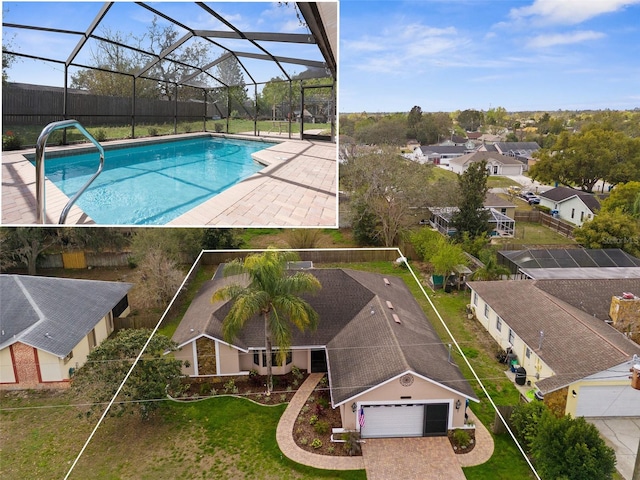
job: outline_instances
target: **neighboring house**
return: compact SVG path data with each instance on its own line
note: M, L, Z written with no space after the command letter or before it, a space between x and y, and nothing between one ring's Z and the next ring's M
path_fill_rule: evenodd
M74 370L83 365L89 353L114 331L114 317L126 316L129 312L127 293L132 286L128 283L17 275L0 275L0 288L2 295L0 306L1 329L0 334L0 389L32 389L66 387Z
M600 207L600 203L595 195L577 190L567 187L556 187L539 194L540 200L540 205L556 211L558 218L574 224L580 226L586 221L591 219L598 211Z
M414 159L420 163L431 163L435 165L448 166L451 159L459 157L469 152L469 150L464 146L450 145L446 146L434 145L428 146L421 146L414 149Z
M528 171L529 167L535 164L536 160L533 156L534 152L540 149L539 145L535 142L497 142L491 145L484 145L478 149L481 151L495 151L501 154L515 158L524 165L524 171Z
M496 152L476 151L450 160L449 164L452 171L459 174L464 173L471 164L477 162L486 161L490 175L521 175L523 171L523 164L512 157L506 156Z
M457 230L451 224L454 213L458 211L458 207L434 207L429 209L431 213L429 221L430 225L442 234L446 236L454 236ZM488 222L491 227L490 236L513 237L515 230L515 220L500 212L493 208L488 208L490 214Z
M504 136L502 135L486 134L486 133L481 135L478 139L478 141L484 144L495 144L493 143L504 141Z
M515 218L516 205L491 192L488 192L485 198L484 207L493 209L510 218L513 219Z
M461 137L455 135L450 139L448 139L440 143L439 146L464 146L467 151L471 151L475 150L476 146L475 142L471 140Z
M316 295L302 295L319 314L319 325L315 332L301 332L294 328L292 346L284 366L274 366L274 374L286 374L294 365L310 372L328 372L332 408L340 408L343 429L360 431L363 437L392 437L446 435L448 430L465 427L465 406L467 400L478 400L412 294L402 280L396 277L343 269L313 269L306 270L316 276L323 287ZM186 312L173 337L181 349L174 353L177 358L191 362L183 373L193 377L236 375L245 375L252 371L266 374L266 362L263 318L257 316L250 320L232 343L225 342L222 333L223 321L231 306L229 301L210 302L213 293L225 284L247 282L246 277L239 276L223 278L217 273L214 278L203 285ZM366 420L362 428L358 417L362 411Z
M620 249L592 249L569 248L561 249L515 250L499 251L497 255L498 263L509 269L514 279L605 279L628 278L640 278L640 259L635 257Z
M623 292L640 292L640 279L602 280L543 280L519 281L468 282L471 293L471 307L479 321L503 350L510 346L526 376L526 383L542 392L545 402L561 406L566 414L589 417L640 417L640 390L632 389L629 377L629 369L636 355L640 355L639 346L608 323L632 322L640 326L640 298Z

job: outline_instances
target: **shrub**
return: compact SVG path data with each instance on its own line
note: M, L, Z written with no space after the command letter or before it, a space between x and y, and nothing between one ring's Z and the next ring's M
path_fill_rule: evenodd
M15 133L11 131L7 131L5 135L2 136L2 149L5 151L15 150L19 150L22 146L22 140L18 133Z
M310 425L315 425L318 421L318 416L314 414L314 415L311 416L309 420Z
M224 384L223 389L224 387L224 392L228 394L237 394L238 392L238 388L236 387L234 379L230 379Z
M327 408L329 407L329 400L325 397L319 397L318 399L318 403L321 407L326 409Z
M326 421L319 421L314 425L314 429L318 434L322 435L328 433L330 427L328 422Z
M216 123L214 124L215 132L218 133L222 133L224 130L224 125L221 123Z
M282 403L286 402L287 396L286 394L281 394L279 397L281 403Z
M535 437L538 430L538 425L543 415L547 408L543 402L536 401L517 405L514 409L509 419L509 423L513 430L514 434L527 453L531 453L531 445Z
M308 439L303 437L299 441L301 445L307 445L308 443Z
M322 443L320 439L316 438L311 442L311 446L315 449L318 449L322 447Z
M331 446L327 447L327 451L331 456L335 451L335 449L333 445L329 445Z
M292 382L292 386L295 388L296 388L299 386L299 382L298 379L294 379Z
M455 429L452 435L455 445L462 447L469 445L471 438L469 432L465 430L461 429Z
M184 127L185 133L189 133L192 131L192 127L191 124L187 123Z
M148 135L151 136L157 136L158 134L159 133L157 128L155 127L148 127Z
M310 405L306 404L302 407L301 411L302 413L306 413L308 412L310 407L308 406Z
M250 370L249 375L248 375L250 383L255 386L262 386L264 382L262 377L255 369L251 369L253 370Z
M286 232L286 241L291 249L299 249L316 248L322 237L322 230L318 229L291 229Z
M98 142L102 142L107 140L107 133L105 129L98 129L94 132L93 136Z
M314 406L314 410L316 414L316 415L320 416L323 412L324 411L324 407L319 403L316 403Z
M293 365L291 371L295 378L300 379L302 379L304 375L299 367Z
M353 431L343 433L342 438L344 440L343 447L346 452L351 456L358 455L361 453L361 446L359 442L360 438L359 432Z

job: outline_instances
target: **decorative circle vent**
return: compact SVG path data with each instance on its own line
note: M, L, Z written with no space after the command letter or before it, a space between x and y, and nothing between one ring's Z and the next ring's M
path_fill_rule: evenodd
M413 375L409 374L405 374L399 379L402 386L406 387L410 386L414 382L414 378Z

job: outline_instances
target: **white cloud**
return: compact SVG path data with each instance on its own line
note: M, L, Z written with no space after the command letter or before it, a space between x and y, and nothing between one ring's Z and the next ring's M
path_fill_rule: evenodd
M510 11L509 16L514 20L519 20L531 17L534 20L550 24L566 24L571 25L583 22L597 16L622 10L628 6L636 4L640 4L640 0L535 0L533 4L525 7L515 8Z
M580 43L599 39L605 37L604 33L592 31L575 31L575 32L559 34L544 34L536 36L527 42L527 46L531 48L546 48L558 45L564 45Z

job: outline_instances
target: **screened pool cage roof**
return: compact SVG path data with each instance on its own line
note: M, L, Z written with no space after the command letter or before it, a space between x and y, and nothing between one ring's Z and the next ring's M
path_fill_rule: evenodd
M242 71L245 85L263 84L276 77L287 81L304 72L305 78L337 78L337 2L298 2L262 3L246 2L226 3L182 2L132 3L128 2L84 3L59 2L53 4L73 8L81 5L85 11L95 11L93 18L88 13L85 24L74 20L68 24L77 29L72 30L63 25L52 26L52 19L38 17L38 4L34 3L28 18L18 19L24 23L3 22L3 37L12 39L4 52L19 57L65 65L65 72L72 68L91 69L124 74L135 79L140 78L203 89L211 89L237 86L218 76L216 66L234 56ZM241 25L249 23L256 25L273 25L273 22L249 21L236 14L226 14L244 5L247 9L260 5L281 9L281 16L294 10L298 29L306 33L279 33L268 31L245 31ZM173 42L158 52L142 46L145 42L136 41L142 32L122 32L126 24L123 19L132 17L132 9L135 16L143 16L150 23L155 17L163 29L168 24L177 34ZM109 66L91 64L91 53L101 48L108 48L115 52L125 49L143 59L144 66L127 71ZM40 44L33 47L20 42L21 32L36 31L41 38ZM205 47L207 53L201 62L184 62L184 53ZM163 78L153 72L167 72L178 68L184 72L180 78ZM4 20L15 20L10 8ZM63 45L52 50L51 45Z

